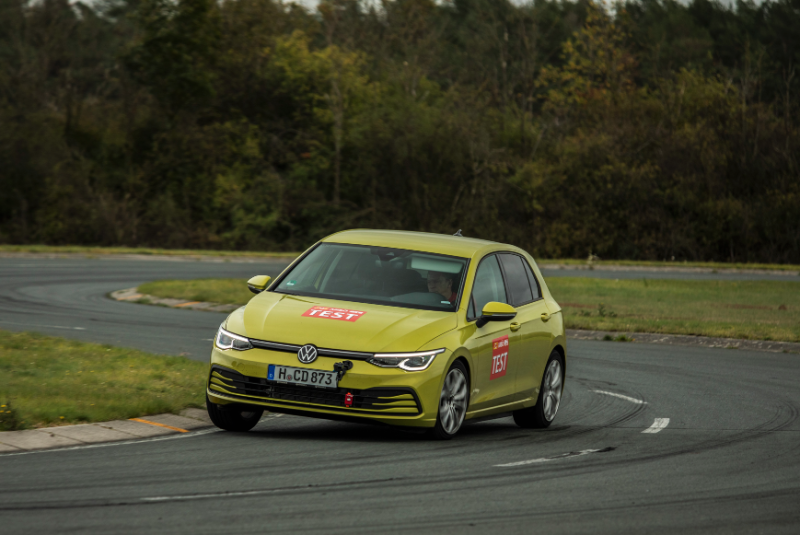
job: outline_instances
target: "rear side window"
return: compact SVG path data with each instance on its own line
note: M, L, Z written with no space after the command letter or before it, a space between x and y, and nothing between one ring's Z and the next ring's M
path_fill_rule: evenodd
M532 271L531 267L527 261L523 261L526 271L531 287L533 295L533 299L536 300L541 298L541 291L537 279Z
M514 254L499 254L502 263L509 295L509 301L512 306L519 306L530 302L534 299L529 278L528 278L522 257Z

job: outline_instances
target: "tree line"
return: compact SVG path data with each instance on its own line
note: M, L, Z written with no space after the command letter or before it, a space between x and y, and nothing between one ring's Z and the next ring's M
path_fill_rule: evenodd
M737 2L732 8L715 1L642 0L604 4L588 0L537 0L527 3L504 0L323 0L314 12L281 0L104 0L90 4L65 0L0 0L0 243L86 244L264 250L300 250L327 234L346 228L371 227L463 234L516 244L539 256L779 262L800 263L800 75L800 0Z

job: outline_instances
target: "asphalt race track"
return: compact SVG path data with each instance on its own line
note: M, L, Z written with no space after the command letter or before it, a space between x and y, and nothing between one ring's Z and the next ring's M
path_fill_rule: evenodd
M140 349L151 352L176 355L183 354L196 360L207 361L210 351L210 341L226 315L112 301L106 295L116 290L133 287L148 281L168 279L241 278L243 284L255 274L276 275L289 263L284 261L249 263L187 261L91 259L76 258L56 259L0 258L0 329L19 331L36 331L59 336Z
M368 533L409 531L440 533L800 533L800 356L793 354L571 340L568 349L566 392L554 426L544 431L519 430L510 417L466 426L453 442L433 442L422 436L392 429L268 414L252 432L242 434L208 431L124 443L0 456L0 531L4 533ZM280 264L0 258L0 329L32 330L205 360L214 331L224 315L115 302L104 297L108 292L160 278L248 277L256 273L276 274ZM644 275L625 271L614 278Z

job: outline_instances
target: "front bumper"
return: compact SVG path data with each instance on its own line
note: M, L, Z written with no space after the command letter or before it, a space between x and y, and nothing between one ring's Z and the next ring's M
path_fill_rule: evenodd
M439 354L429 368L418 372L408 372L394 368L381 368L363 361L353 361L354 366L341 378L337 389L326 389L267 381L268 365L273 364L327 371L333 370L333 364L344 359L321 356L311 364L301 364L293 353L255 349L246 351L220 350L215 346L212 351L207 386L207 395L212 402L221 404L236 403L261 406L275 412L285 412L332 419L365 420L386 424L419 427L431 427L435 424L442 376L450 353ZM345 406L345 395L352 394L351 406Z

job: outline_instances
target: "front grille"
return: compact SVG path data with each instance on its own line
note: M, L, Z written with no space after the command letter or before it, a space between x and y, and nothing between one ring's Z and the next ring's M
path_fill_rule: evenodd
M343 350L327 348L317 348L319 356L323 356L356 360L367 360L373 357L374 353L363 352ZM281 343L255 339L251 338L250 343L256 348L274 351L288 352L296 354L302 346L298 345Z
M250 377L229 369L213 366L209 381L210 388L228 396L246 400L276 401L297 407L312 404L350 411L373 412L377 411L399 415L419 415L422 407L414 390L406 387L382 387L359 390L342 388L332 389L324 389L307 386L280 384L268 381L264 378ZM352 407L345 407L345 397L349 393L353 395Z

